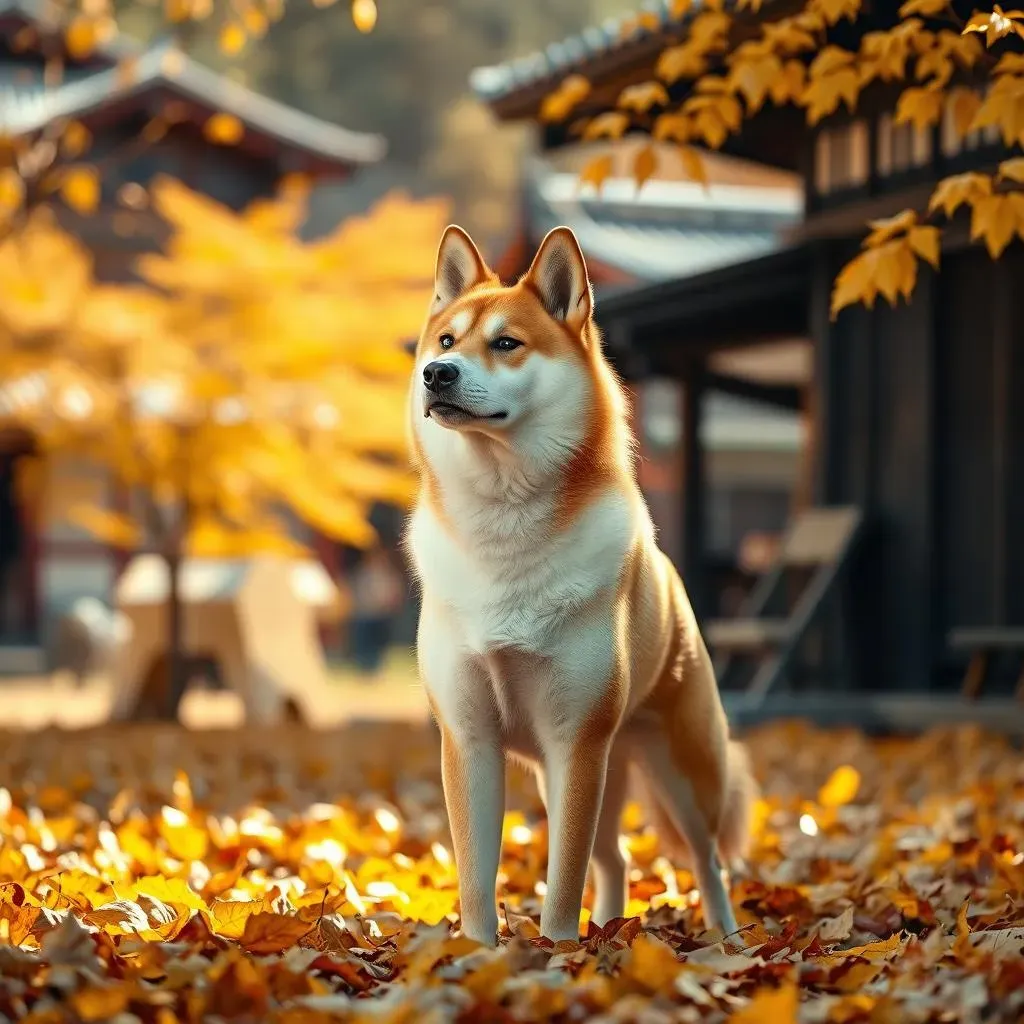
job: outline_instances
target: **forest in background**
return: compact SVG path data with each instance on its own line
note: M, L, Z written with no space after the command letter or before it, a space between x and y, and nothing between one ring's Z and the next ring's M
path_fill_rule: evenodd
M281 20L271 25L262 39L250 39L238 53L224 53L218 41L223 20L216 15L175 27L182 47L199 60L243 84L310 113L353 129L380 133L388 139L389 155L384 167L368 172L384 185L408 188L418 194L443 191L454 199L455 216L486 244L498 244L512 228L523 152L529 129L497 125L485 106L472 97L467 80L472 68L524 55L629 8L624 0L387 0L378 0L379 17L372 34L362 35L354 28L347 4L340 1L326 8L311 2L287 3ZM120 23L124 31L147 42L166 34L168 27L162 7L129 0L121 4Z

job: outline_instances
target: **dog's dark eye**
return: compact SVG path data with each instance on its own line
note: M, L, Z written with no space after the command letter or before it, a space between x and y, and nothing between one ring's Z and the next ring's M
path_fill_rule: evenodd
M453 335L449 334L442 334L439 340L440 347L443 349L449 349L455 344L455 339Z
M492 342L490 347L495 350L503 352L510 352L522 346L522 342L510 337L503 336Z

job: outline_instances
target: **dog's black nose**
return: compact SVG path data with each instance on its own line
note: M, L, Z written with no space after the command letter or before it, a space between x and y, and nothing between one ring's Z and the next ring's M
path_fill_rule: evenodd
M452 385L459 378L459 371L456 363L446 360L434 360L425 366L423 370L423 378L425 386L430 390L438 394L444 389Z

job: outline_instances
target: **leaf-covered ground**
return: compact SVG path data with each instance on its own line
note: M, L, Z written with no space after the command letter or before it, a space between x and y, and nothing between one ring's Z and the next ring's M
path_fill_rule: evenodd
M623 821L633 859L631 917L598 930L583 920L584 942L553 947L536 934L547 833L530 787L514 779L500 884L505 936L495 952L451 935L458 898L438 779L436 739L428 729L392 724L351 728L342 733L185 733L167 729L7 735L0 754L0 1015L32 1021L275 1021L304 1024L333 1021L718 1021L773 1024L794 1020L838 1022L1019 1021L1024 1009L1024 761L1000 739L967 731L883 743L791 725L769 727L749 738L764 789L752 862L732 886L742 932L727 938L705 931L691 875L666 863L636 808Z

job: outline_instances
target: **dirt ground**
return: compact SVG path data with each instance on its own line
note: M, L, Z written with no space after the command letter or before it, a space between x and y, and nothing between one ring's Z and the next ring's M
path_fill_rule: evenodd
M367 681L346 668L332 669L330 682L307 700L309 725L318 729L333 729L355 720L419 721L427 718L426 701L408 652L398 650L389 659L380 676ZM93 677L81 687L62 677L35 676L0 678L0 730L35 730L47 728L79 729L96 727L104 722L112 702L111 685L105 677ZM242 704L233 692L198 690L188 692L182 707L182 722L190 729L225 729L242 725Z

